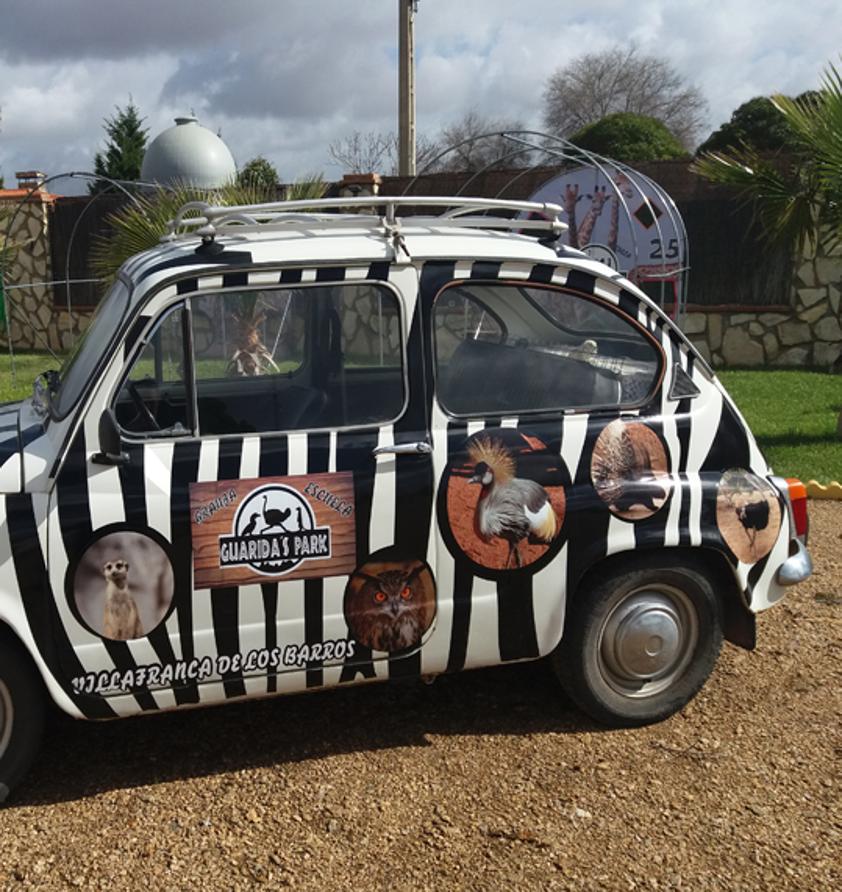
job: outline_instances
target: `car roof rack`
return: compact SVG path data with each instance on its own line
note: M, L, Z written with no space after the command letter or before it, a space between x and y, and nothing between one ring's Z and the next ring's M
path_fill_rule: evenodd
M189 236L201 236L206 242L218 235L279 230L310 229L315 224L324 228L350 229L371 228L388 237L399 236L402 220L417 226L445 225L465 228L524 231L529 230L548 231L557 237L569 227L558 218L564 209L558 204L500 199L428 196L377 196L307 199L225 207L196 200L183 205L168 226L168 232L161 241L170 241ZM420 208L432 210L439 209L439 213L418 214L415 210ZM397 215L401 205L412 211L403 217ZM354 208L370 213L340 213ZM496 211L510 216L492 215Z

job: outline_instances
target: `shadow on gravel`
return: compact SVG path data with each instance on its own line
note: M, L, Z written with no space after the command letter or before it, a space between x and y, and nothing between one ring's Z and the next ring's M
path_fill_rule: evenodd
M541 661L439 677L432 686L416 681L373 684L315 692L310 695L290 696L99 723L76 721L60 714L51 718L43 746L27 778L7 807L43 804L74 800L103 792L193 777L322 758L345 753L428 745L427 735L524 735L536 733L576 733L603 729L589 720L566 699L546 664Z

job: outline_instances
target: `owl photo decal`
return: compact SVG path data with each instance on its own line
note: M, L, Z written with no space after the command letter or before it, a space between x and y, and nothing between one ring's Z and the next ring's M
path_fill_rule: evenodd
M782 517L779 499L768 483L752 472L742 469L730 469L723 474L718 487L716 516L717 526L724 541L735 556L743 563L756 563L769 553L777 539Z
M79 560L68 569L69 602L81 621L96 634L109 640L126 641L144 637L157 627L169 612L174 592L174 576L171 562L162 544L149 534L126 529L120 529L102 534L85 549Z
M570 484L569 477L560 455L551 453L539 438L517 429L496 428L481 431L468 438L464 451L448 464L440 490L439 520L445 540L454 555L466 557L480 574L486 576L529 568L536 570L554 556L560 544L566 506L565 488Z
M425 561L415 559L393 560L388 552L373 555L350 576L344 595L344 612L349 631L349 638L374 651L393 653L411 650L418 647L432 624L436 610L436 590L432 572Z
M624 520L633 521L648 518L657 512L667 500L671 487L667 455L663 444L655 432L642 422L629 422L617 419L606 426L597 439L591 458L591 474L594 488L611 512Z

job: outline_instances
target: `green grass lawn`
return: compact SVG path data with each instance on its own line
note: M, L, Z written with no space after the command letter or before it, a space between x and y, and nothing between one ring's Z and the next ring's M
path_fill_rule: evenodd
M744 414L768 460L779 475L799 477L804 480L815 479L823 483L842 479L842 442L836 435L837 418L842 407L842 377L814 371L792 370L728 370L720 372L720 378ZM13 385L8 355L0 355L0 403L30 395L33 380L40 371L58 366L47 353L24 353L16 356L17 380Z
M14 379L7 349L3 347L0 351L0 403L18 400L31 395L33 383L38 374L49 369L58 369L60 365L49 353L15 353L15 375Z
M814 479L822 483L842 480L842 441L836 435L837 420L842 407L842 377L822 372L794 370L729 370L720 372L719 377L741 410L753 431L764 454L777 474L798 477L805 481Z

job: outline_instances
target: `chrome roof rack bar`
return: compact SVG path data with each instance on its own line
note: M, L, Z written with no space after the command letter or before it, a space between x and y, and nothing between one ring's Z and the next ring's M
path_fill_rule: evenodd
M184 205L169 224L165 241L187 235L210 237L223 233L311 227L315 224L330 228L369 228L390 230L399 225L401 219L414 225L442 225L487 229L547 230L559 235L568 227L559 219L562 209L560 205L549 203L481 198L426 196L356 196L347 198L311 199L226 207L195 201ZM442 209L440 214L419 215L412 213L402 218L398 218L397 209L402 206L409 208ZM344 214L329 211L350 210L355 208L366 210L370 213ZM492 216L494 211L509 213L512 217ZM513 215L528 214L528 218ZM372 213L375 208L382 213Z

